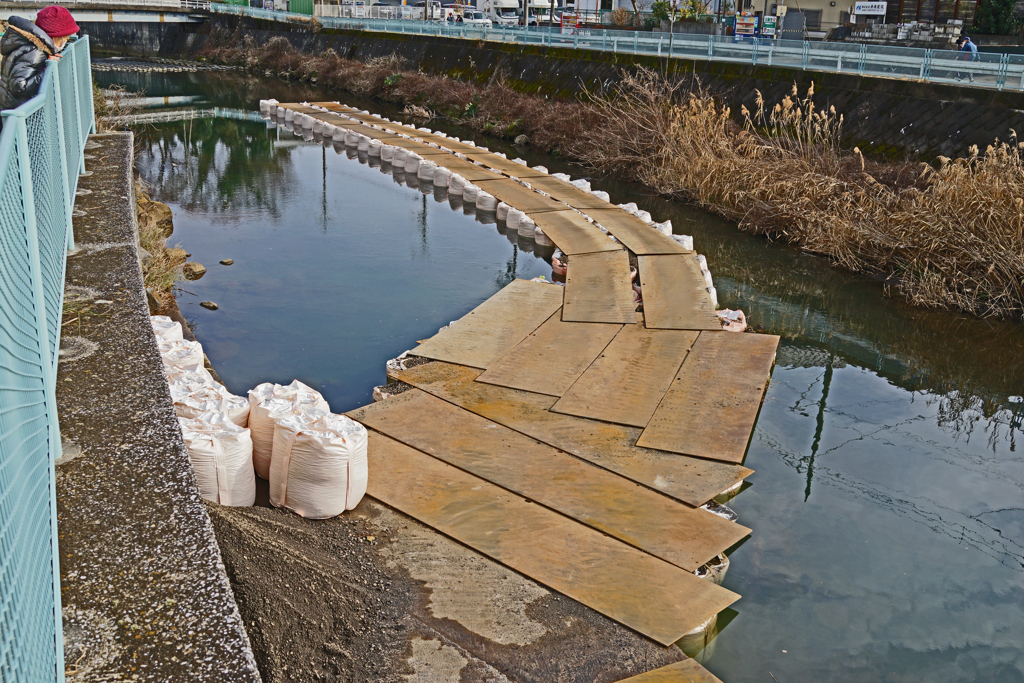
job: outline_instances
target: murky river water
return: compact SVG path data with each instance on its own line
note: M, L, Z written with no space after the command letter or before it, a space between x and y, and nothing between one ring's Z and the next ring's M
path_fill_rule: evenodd
M755 472L747 489L728 503L755 533L733 553L726 586L742 595L715 641L697 656L726 683L838 681L875 682L1024 681L1024 456L1020 444L1024 397L1024 327L911 308L883 297L881 284L837 271L820 259L740 233L730 224L687 207L647 196L635 186L598 179L616 202L635 201L661 221L669 217L707 256L723 306L743 308L753 322L784 338L746 462ZM258 122L220 117L140 128L138 169L159 200L170 203L175 213L175 237L209 272L202 280L184 283L178 299L228 386L240 394L259 381L301 379L322 389L336 412L367 403L373 386L384 382L384 362L476 305L514 277L551 276L545 262L496 230L346 154L305 143ZM97 74L100 84L117 82L152 95L202 96L194 107L256 112L258 98L355 100L266 80L205 74L150 77L114 72ZM584 172L540 154L530 160L578 176ZM215 313L199 308L201 299L221 304ZM387 113L378 102L363 105ZM495 150L501 144L477 138Z

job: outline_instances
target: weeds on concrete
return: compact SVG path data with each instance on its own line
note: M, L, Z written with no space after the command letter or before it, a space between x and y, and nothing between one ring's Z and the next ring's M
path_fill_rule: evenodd
M166 242L173 230L173 219L171 209L165 204L151 200L141 183L136 183L136 199L138 207L139 240L141 246L149 255L142 264L145 287L154 290L154 295L162 305L167 303L168 298L173 298L173 288L176 282L183 280L182 267L186 259L186 253L179 245L173 248L167 248Z
M842 115L815 107L812 89L802 95L796 91L775 106L758 99L757 109L734 118L730 109L697 86L686 86L647 69L624 74L614 93L591 93L580 100L556 101L519 92L499 77L485 86L450 77L423 74L395 55L362 63L342 58L331 50L315 56L298 53L284 37L277 37L260 47L248 36L242 41L225 33L211 37L204 58L414 107L410 112L425 113L498 137L528 136L533 147L568 156L599 171L639 182L665 195L685 199L737 222L741 229L795 245L808 252L824 255L840 266L885 278L888 288L915 304L963 311L983 316L1022 317L1024 308L1024 146L1014 138L958 159L939 158L935 164L874 161L841 146Z

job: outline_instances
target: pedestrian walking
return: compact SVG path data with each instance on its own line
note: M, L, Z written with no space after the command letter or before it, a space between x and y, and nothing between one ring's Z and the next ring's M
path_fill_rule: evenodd
M972 41L970 37L965 35L960 38L957 42L958 51L962 54L957 56L958 61L962 57L965 61L972 62L980 60L977 45ZM962 80L966 74L970 82L974 82L973 73L969 72L963 73L957 72L955 77L958 82Z
M0 109L16 108L36 95L42 80L48 60L57 59L70 37L78 33L80 29L66 8L54 5L45 7L38 12L35 24L18 16L11 16L0 43L2 58L0 65Z

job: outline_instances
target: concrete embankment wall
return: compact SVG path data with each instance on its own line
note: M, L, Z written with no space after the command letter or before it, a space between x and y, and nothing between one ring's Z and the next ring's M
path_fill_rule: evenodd
M215 14L205 25L172 25L161 38L160 56L185 58L203 48L215 27L228 31L237 42L250 34L258 45L283 35L299 50L316 54L331 48L344 57L365 60L395 53L407 59L415 69L481 83L500 77L518 89L552 97L571 97L585 90L615 85L624 70L641 66L691 76L739 112L741 104L753 110L759 91L770 104L781 100L796 86L804 94L813 81L817 107L833 106L844 115L845 142L882 157L932 159L937 155L964 155L972 144L983 148L997 138L1007 140L1011 130L1024 130L1024 94L892 79L872 78L776 67L615 54L581 50L373 32L324 30L314 35L302 26Z

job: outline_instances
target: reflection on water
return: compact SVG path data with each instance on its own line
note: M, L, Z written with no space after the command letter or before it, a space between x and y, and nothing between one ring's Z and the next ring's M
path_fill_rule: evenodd
M1024 326L912 308L883 296L882 284L834 270L822 259L739 233L725 221L607 179L594 180L618 202L632 201L689 235L708 259L723 306L743 308L753 322L784 338L747 458L753 485L729 502L754 536L734 551L725 586L744 596L716 625L718 636L692 653L727 683L763 681L1020 681L1024 679L1024 465L1018 443L1024 411ZM144 129L140 171L176 210L176 236L211 272L199 282L185 283L181 301L231 388L239 392L259 380L300 378L323 387L335 410L368 401L369 389L383 380L383 362L471 308L515 277L551 276L539 254L456 199L345 148L325 148L256 123L211 120ZM213 105L255 111L260 96L292 101L352 98L246 76L186 74L141 77L150 96L203 94ZM477 138L483 144L572 175L585 175L556 159ZM223 309L213 314L193 305L202 298L220 301ZM103 86L120 75L109 72L96 75ZM230 269L215 265L225 256L237 259ZM395 116L378 102L362 105Z

